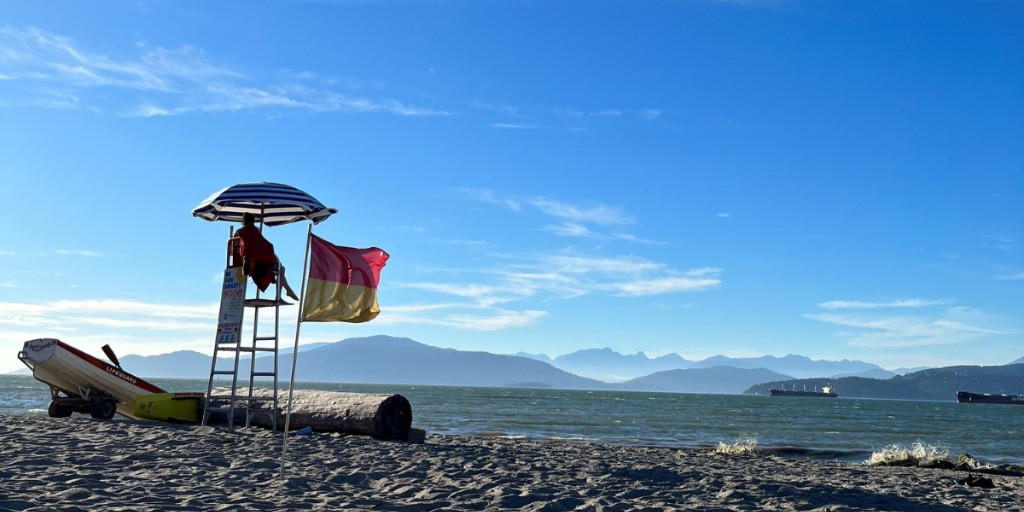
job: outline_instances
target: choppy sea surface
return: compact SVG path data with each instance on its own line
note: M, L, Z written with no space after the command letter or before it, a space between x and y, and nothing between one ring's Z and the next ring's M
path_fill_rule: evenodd
M991 464L1024 465L1024 405L960 404L953 402L805 398L731 395L590 391L541 389L296 383L297 389L396 394L406 397L412 405L413 426L434 434L515 437L540 440L558 440L633 445L700 448L731 446L746 447L787 456L855 462L913 452L952 457L965 453ZM45 415L51 397L47 387L30 376L0 375L0 415ZM206 391L208 381L192 379L148 379L168 391Z

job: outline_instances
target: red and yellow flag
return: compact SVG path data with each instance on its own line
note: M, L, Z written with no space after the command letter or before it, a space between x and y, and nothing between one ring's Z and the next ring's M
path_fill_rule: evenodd
M334 245L312 234L309 276L301 321L320 322L336 321L358 323L373 320L380 312L377 300L377 289L381 270L390 256L384 251L375 247L359 249Z

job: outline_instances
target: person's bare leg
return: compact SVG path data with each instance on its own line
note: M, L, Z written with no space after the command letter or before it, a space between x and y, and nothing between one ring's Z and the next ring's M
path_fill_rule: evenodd
M294 300L299 300L298 296L295 293L289 285L285 276L285 267L279 264L280 266L280 284L284 289L289 297Z

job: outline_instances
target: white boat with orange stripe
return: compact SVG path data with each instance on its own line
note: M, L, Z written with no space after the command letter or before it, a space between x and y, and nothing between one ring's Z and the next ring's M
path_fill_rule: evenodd
M140 418L135 415L136 401L142 396L166 392L160 388L122 369L109 345L102 348L114 365L79 350L59 340L51 338L41 338L24 342L23 350L18 353L19 359L32 370L34 378L50 386L52 399L48 411L51 417L68 417L72 412L89 413L95 418L110 419L117 413L135 420Z

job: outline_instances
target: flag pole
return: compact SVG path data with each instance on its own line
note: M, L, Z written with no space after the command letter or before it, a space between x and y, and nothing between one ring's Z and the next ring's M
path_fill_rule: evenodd
M305 303L305 292L308 279L308 269L310 257L311 233L313 223L311 221L307 230L307 237L300 295L298 318L297 317L295 336L292 357L292 364L289 384L287 404L287 409L283 434L283 442L281 458L281 478L284 479L285 475L286 460L292 402L296 368L300 328L302 322Z

